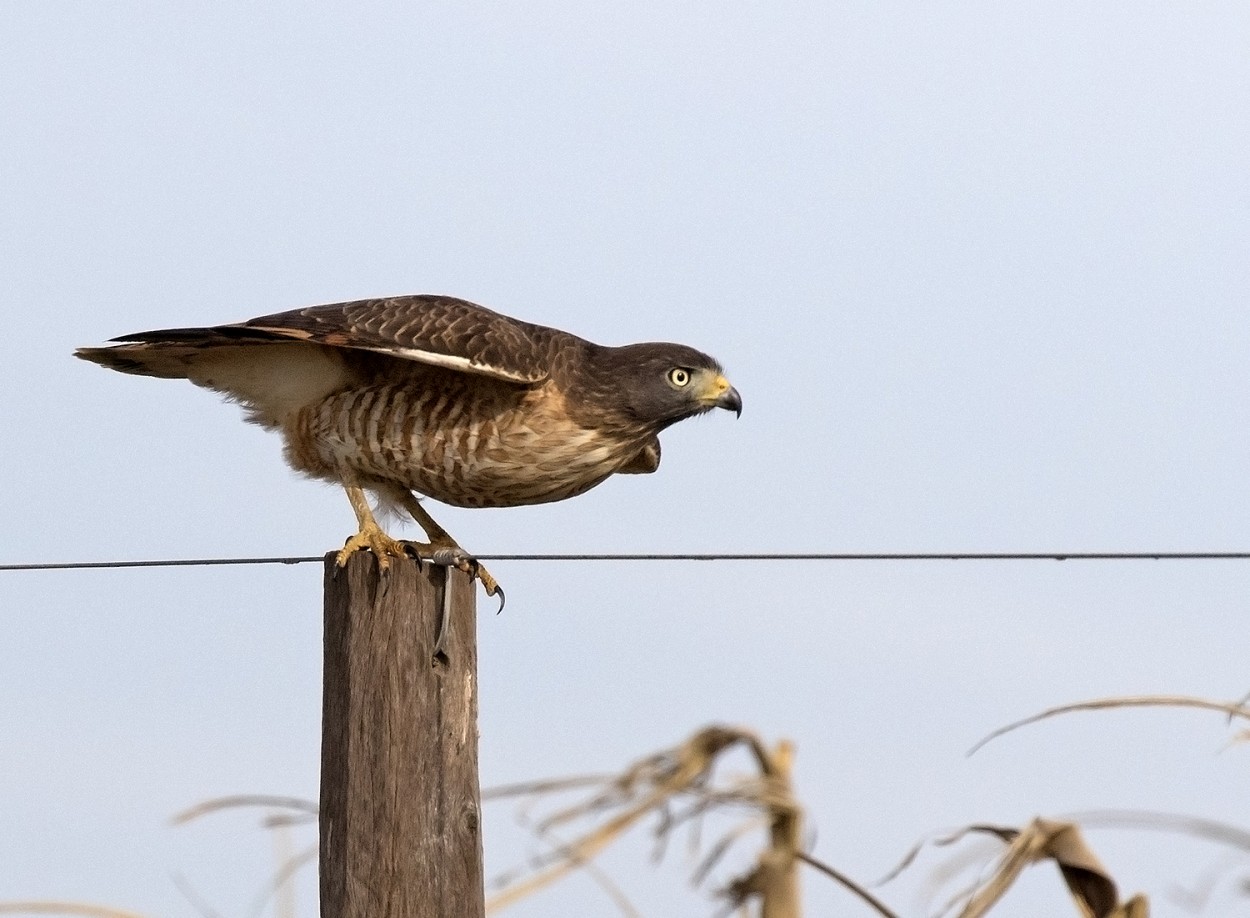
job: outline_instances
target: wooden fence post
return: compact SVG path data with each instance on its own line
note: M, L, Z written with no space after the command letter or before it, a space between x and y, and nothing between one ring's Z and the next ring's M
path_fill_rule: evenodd
M332 552L325 560L322 770L320 798L320 885L322 918L479 918L485 914L478 764L475 584L463 573L409 560L395 560L381 578L373 555L359 551L339 570ZM433 659L445 585L453 592L445 659Z

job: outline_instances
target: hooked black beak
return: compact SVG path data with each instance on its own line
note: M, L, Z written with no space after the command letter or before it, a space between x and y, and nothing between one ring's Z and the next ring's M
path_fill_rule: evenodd
M730 386L719 395L714 403L715 407L723 408L734 411L736 416L740 417L742 410L742 402L741 397L736 388Z

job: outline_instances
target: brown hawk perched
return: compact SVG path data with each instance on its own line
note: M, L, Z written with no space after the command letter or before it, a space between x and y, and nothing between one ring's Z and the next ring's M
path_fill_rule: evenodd
M282 433L288 464L304 474L343 485L359 526L338 556L340 566L355 550L370 548L383 569L409 547L474 571L492 596L499 586L431 517L412 492L463 507L506 507L555 501L581 494L615 473L651 473L660 463L659 433L671 424L719 406L741 414L741 399L714 359L688 346L663 342L604 347L563 331L523 322L460 299L441 296L399 296L298 309L228 325L143 332L115 338L112 346L78 349L77 356L126 373L165 378L185 378L242 404L250 421ZM430 543L403 543L390 538L375 521L364 491L373 491L383 506L410 514L426 532Z

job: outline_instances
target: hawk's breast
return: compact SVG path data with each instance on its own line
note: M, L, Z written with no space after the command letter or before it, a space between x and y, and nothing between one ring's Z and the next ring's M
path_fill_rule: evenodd
M574 496L597 485L635 457L640 447L636 437L574 423L565 411L563 396L549 383L533 389L469 378L450 377L443 386L380 385L344 390L297 412L284 427L289 462L296 468L318 477L361 484L393 483L455 506L498 507L550 502Z

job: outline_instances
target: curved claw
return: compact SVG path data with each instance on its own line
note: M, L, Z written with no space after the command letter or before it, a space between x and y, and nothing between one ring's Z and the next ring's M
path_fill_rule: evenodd
M488 595L493 595L497 592L499 599L499 606L496 613L498 615L502 613L506 602L506 596L502 587L496 583L495 588L493 593L488 590Z
M421 545L410 541L402 541L400 544L402 545L406 556L415 560L417 564L418 572L422 571L426 560L421 553Z

